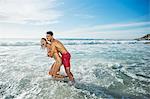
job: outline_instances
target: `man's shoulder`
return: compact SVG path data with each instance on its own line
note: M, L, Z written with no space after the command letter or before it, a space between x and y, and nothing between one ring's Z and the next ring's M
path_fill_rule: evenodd
M57 39L53 40L56 42L59 42L59 40Z
M61 41L59 41L55 39L53 42L50 43L53 45L55 45L59 43Z
M59 40L55 39L54 42L55 43L61 43Z

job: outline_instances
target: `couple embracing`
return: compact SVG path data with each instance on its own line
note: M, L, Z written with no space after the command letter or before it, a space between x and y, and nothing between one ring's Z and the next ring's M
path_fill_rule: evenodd
M52 31L48 31L46 34L46 38L42 38L41 41L41 47L43 48L47 48L47 53L48 57L54 58L55 60L55 61L51 67L50 72L49 70L49 75L50 75L55 78L62 78L69 77L69 84L71 84L71 85L75 83L73 75L70 70L70 60L71 56L70 54L61 42L53 38L53 33ZM65 70L65 71L67 75L68 76L61 75L59 74L60 68L63 63Z

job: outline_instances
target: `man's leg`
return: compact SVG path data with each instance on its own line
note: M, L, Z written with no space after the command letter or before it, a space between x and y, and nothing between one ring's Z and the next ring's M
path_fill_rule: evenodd
M66 73L69 78L70 81L74 81L74 79L73 75L70 70L70 67L65 67L65 69Z

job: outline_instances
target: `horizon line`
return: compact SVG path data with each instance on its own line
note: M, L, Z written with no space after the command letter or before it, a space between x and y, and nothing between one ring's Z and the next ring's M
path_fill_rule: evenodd
M57 38L55 39L64 40L134 40L138 38L129 39L125 38L119 38L121 39L115 38L111 38L113 39L107 38ZM23 37L19 38L1 38L0 36L0 39L41 39L39 38L21 38ZM42 37L41 36L41 38L42 38ZM139 38L140 38L140 37L139 36Z

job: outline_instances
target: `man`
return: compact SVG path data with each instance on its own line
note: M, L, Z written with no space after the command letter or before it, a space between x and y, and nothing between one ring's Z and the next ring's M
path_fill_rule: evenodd
M51 50L49 54L50 57L52 57L54 53L55 49L60 53L61 53L62 57L62 62L65 68L65 71L67 75L68 76L70 81L69 82L70 84L74 84L75 83L73 75L70 70L70 61L71 55L70 54L61 42L53 38L53 32L52 31L48 31L46 35L47 40L51 42Z

